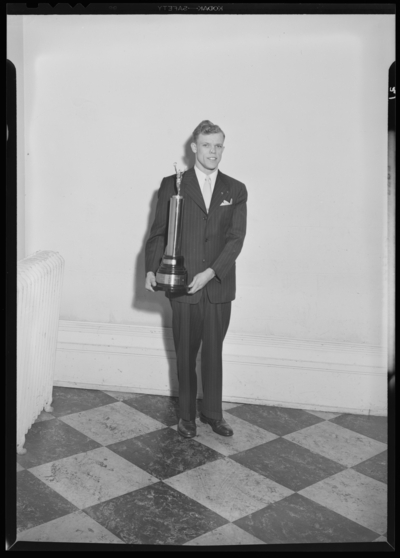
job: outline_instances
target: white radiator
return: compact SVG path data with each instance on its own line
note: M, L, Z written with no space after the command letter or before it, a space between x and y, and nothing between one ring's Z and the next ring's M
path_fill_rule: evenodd
M40 251L17 263L17 453L22 454L26 452L24 446L26 434L42 410L51 411L52 394L57 342L60 305L64 268L64 260L58 253L50 251Z

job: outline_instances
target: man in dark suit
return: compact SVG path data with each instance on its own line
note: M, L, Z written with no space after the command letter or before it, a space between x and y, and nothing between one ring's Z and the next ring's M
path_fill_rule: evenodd
M223 152L225 135L218 126L205 119L194 131L191 148L195 155L195 166L184 173L180 189L184 202L183 210L181 251L188 274L189 287L188 294L169 296L173 313L173 334L176 353L179 385L179 403L180 417L177 430L182 436L190 438L196 435L196 397L197 393L196 358L202 341L201 361L203 396L200 420L210 425L215 433L230 437L234 432L222 417L222 346L229 324L231 312L231 301L235 299L236 286L235 261L241 251L246 233L247 193L245 185L218 170ZM155 275L164 252L169 200L176 192L175 184L176 174L163 179L159 191L155 218L146 246L146 289L153 292L156 285Z

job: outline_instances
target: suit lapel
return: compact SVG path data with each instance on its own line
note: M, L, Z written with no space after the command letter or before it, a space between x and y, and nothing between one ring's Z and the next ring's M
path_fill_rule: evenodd
M181 192L183 195L187 195L191 197L195 203L199 206L202 211L207 214L207 213L202 193L197 178L194 168L192 168L184 173L182 182L181 187Z
M229 188L225 182L222 173L218 170L216 182L214 188L209 210L209 214L219 207L224 199L228 199L229 193Z

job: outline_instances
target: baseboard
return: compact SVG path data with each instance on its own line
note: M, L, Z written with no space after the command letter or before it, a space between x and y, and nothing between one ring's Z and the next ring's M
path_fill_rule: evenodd
M381 346L245 335L228 332L224 345L224 401L271 405L314 410L363 414L387 415L387 381L386 350ZM176 395L178 387L176 371L176 361L171 328L67 321L61 320L59 330L55 377L55 385L62 386L165 395ZM199 377L199 394L201 398L201 382Z

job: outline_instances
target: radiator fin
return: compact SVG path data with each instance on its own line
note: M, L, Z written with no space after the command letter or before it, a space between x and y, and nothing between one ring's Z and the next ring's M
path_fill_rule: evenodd
M58 327L64 268L64 259L57 252L47 251L40 251L17 262L17 453L26 453L24 446L26 434L42 410L51 411L52 394L58 332Z

